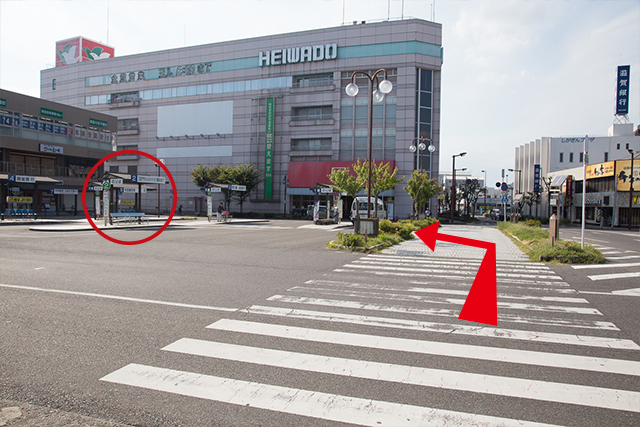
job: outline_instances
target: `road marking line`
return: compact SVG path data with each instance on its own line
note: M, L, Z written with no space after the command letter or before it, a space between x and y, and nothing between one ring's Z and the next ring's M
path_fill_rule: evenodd
M381 401L265 384L135 364L130 364L102 378L101 381L109 382L243 406L332 421L360 425L395 426L425 426L429 425L446 427L480 425L498 425L508 427L529 427L550 425L517 420Z
M603 255L607 255L616 254L623 253L619 251L610 251L608 252L602 252Z
M392 286L383 286L367 284L340 282L336 282L317 280L311 280L304 283L318 285L318 287L306 286L296 286L288 290L305 289L314 289L319 290L339 286L342 288L366 289L367 294L380 295L396 295L387 293L383 294L370 291L372 290L379 291L410 292L417 293L434 294L457 295L467 296L469 292L469 288L463 290L430 288L418 287L404 288ZM525 295L514 295L499 293L496 295L500 299L531 300L552 302L588 304L590 302L583 298L569 297L533 296Z
M604 264L582 265L572 265L572 269L595 269L612 268L635 267L640 267L640 263L612 263L608 264Z
M210 329L274 337L324 343L422 354L528 365L571 369L636 376L640 376L640 362L636 361L533 351L494 347L401 338L306 328L228 319L221 319L206 327Z
M453 266L448 264L438 263L428 263L408 262L379 259L370 259L362 258L353 262L371 265L392 265L408 267L444 268L454 268L458 270L462 270L477 271L479 267L479 264L469 265L459 265ZM537 273L543 272L546 273L554 273L549 269L526 269L514 266L506 269L507 266L497 266L496 271L508 272Z
M426 309L398 306L388 306L370 303L364 303L356 301L349 301L303 297L297 297L276 295L267 299L270 301L277 301L286 303L316 305L334 307L339 307L351 309L371 310L398 313L420 315L434 316L455 317L459 317L459 309ZM617 331L621 330L616 325L610 322L598 321L590 321L582 319L539 318L528 316L521 316L501 313L497 316L500 321L562 327L612 330Z
M610 257L606 257L610 260L614 260L627 259L640 258L640 255L630 255L628 256L622 256Z
M589 294L606 295L629 296L640 296L640 288L632 288L634 289L619 290L607 292L582 291L580 292L583 293Z
M393 364L285 351L185 338L183 338L161 349L168 351L240 362L310 372L327 374L435 388L520 398L633 412L640 412L640 392L517 378Z
M399 313L412 314L453 317L459 317L459 310L464 304L464 300L456 300L458 303L450 303L459 307L455 309L427 309L398 306L391 306L355 301L350 301L309 297L303 296L299 297L278 295L274 295L266 299L269 301L275 301L287 303L317 305L333 307L339 307L353 309L374 310ZM533 323L557 326L569 326L558 319L544 319L505 314L502 314L497 317L501 320L522 323ZM603 315L595 309L588 309L591 311L580 312L576 313L570 312L572 314L578 314ZM573 319L571 321L583 326L586 322ZM559 313L558 311L546 310L536 310L539 311L550 311L554 313ZM499 302L497 307L506 308L513 308L511 307L503 307ZM448 302L434 302L432 303L448 304ZM594 322L588 322L593 328ZM555 323L556 320L562 323ZM608 327L605 329L612 329Z
M126 301L144 303L163 305L187 308L191 308L222 311L231 312L239 311L235 308L230 308L209 306L172 302L153 300L128 297L111 295L62 290L23 286L14 285L0 284L0 287L35 291L73 295L80 296L93 297Z
M34 269L36 270L36 271L45 269L45 267L39 267Z
M434 273L442 271L437 269L418 268L398 267L393 267L378 265L368 265L346 264L342 267L372 270L373 269L391 271ZM562 280L561 276L551 275L519 274L502 273L497 272L495 276L502 277L534 278L549 279L553 279ZM476 271L456 271L459 277L462 275L476 275ZM437 277L456 277L454 276L443 276L441 275Z
M456 276L418 273L406 273L382 271L371 271L353 270L341 268L332 270L335 272L352 273L360 275L365 274L370 274L380 276L416 277L432 278L443 278L462 281L470 278L470 276ZM497 279L497 283L517 284L541 284L566 287L569 286L566 282L559 281L555 282L540 281L534 280L528 280L512 278L507 279L498 277Z
M461 261L453 261L449 258L437 259L435 260L430 257L427 259L423 258L411 258L403 256L397 256L397 257L381 255L369 255L360 259L362 260L378 260L393 261L406 262L420 264L432 264L456 266L462 265L465 266L472 266L479 267L482 260L474 261L469 261L465 262ZM537 264L517 263L501 261L497 261L497 266L514 267L536 270L550 270L549 267L543 264Z
M593 281L603 280L607 280L625 278L640 277L640 272L632 272L628 273L608 274L586 276Z
M548 343L630 350L640 350L640 346L631 340L615 338L543 332L476 326L461 324L453 324L369 316L355 315L333 312L326 312L254 305L238 311L243 313L254 314L261 314L281 317L342 323L400 329L415 330L426 332L443 333L455 335L510 339L533 342L544 342Z
M610 243L610 241L608 240L602 240L590 238L585 237L585 242L590 241L602 242L606 243ZM572 237L572 239L579 240L581 240L581 237L579 236L574 236L576 237Z

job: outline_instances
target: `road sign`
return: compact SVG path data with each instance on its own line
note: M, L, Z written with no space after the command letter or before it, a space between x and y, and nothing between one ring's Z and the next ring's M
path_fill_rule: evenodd
M123 179L110 179L110 183L113 185L122 185L123 183Z
M105 180L102 183L102 188L105 190L109 190L111 187L111 183L109 181Z
M118 195L122 195L124 193L124 189L123 188L119 188L118 191Z
M246 191L246 186L242 185L237 185L229 184L228 187L229 190L234 191Z
M501 185L501 189L502 191L506 191L508 190L508 186L507 184L503 182Z
M146 176L140 175L131 175L131 181L135 183L146 183L161 184L165 184L165 178L163 177Z
M509 201L509 199L507 195L503 195L501 201L501 203L508 203Z

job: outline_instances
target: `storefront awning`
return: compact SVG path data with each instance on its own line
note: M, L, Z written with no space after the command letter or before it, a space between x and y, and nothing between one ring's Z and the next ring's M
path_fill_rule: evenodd
M567 175L559 175L554 177L550 185L552 187L558 187L562 186L564 182L567 178Z
M329 177L333 169L341 169L349 167L355 163L355 161L328 161L324 162L290 162L288 174L289 187L294 188L304 188L308 189L313 187L317 184L330 184ZM384 163L389 163L392 171L395 167L395 161L376 161L375 164Z
M60 184L64 182L50 177L40 176L34 176L36 184L37 183ZM8 181L10 175L6 174L0 174L0 181ZM31 182L17 182L9 181L16 184L28 184Z

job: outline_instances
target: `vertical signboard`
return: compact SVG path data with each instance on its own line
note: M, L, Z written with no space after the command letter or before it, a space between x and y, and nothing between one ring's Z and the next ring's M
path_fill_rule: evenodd
M266 101L266 135L265 142L266 140L265 155L265 199L272 199L273 171L272 167L273 155L274 117L274 99L269 97Z
M617 77L617 85L616 108L616 115L625 115L629 113L628 104L629 91L630 71L630 64L625 66L618 66Z
M534 167L534 188L533 192L536 193L540 193L540 182L541 168L540 164L535 164Z

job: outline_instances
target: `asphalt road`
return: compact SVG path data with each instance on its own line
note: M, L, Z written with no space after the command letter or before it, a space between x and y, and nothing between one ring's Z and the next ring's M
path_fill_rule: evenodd
M32 232L21 226L0 227L0 338L0 398L65 411L85 417L136 426L205 426L446 425L492 425L636 426L640 421L640 340L638 336L637 297L603 293L636 287L635 278L590 280L594 272L565 266L535 266L516 258L498 261L499 328L480 328L455 318L479 264L474 260L397 254L368 256L325 249L337 231L293 221L273 221L266 224L212 225L205 223L170 228L155 240L135 247L111 244L93 231L66 233ZM149 230L119 230L108 233L121 240L137 240L150 234ZM6 425L24 427L19 418Z

